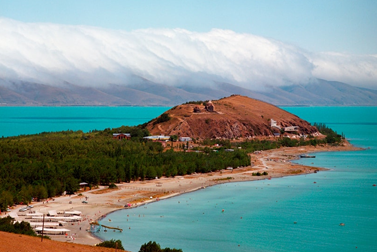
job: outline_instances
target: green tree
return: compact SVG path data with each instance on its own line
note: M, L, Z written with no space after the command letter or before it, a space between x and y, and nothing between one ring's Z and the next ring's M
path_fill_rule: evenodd
M166 248L162 249L160 245L154 241L150 241L147 243L143 244L140 248L139 252L182 252L182 250L181 249L177 249L173 248L174 249Z
M7 191L2 191L0 195L0 207L1 211L7 211L5 210L9 207L7 206L12 206L14 204L13 200L13 196L11 192Z
M65 189L67 193L68 194L72 194L78 190L79 188L79 184L78 180L72 177L69 177L66 181Z
M121 250L125 250L124 249L122 245L122 242L119 240L112 239L108 241L105 241L96 245L96 246L103 247L112 248L116 248Z
M171 135L170 138L171 141L176 142L178 140L178 136L176 135Z
M33 192L33 197L37 199L37 201L39 201L43 199L46 199L48 197L48 193L46 189L43 185L38 185L34 187Z

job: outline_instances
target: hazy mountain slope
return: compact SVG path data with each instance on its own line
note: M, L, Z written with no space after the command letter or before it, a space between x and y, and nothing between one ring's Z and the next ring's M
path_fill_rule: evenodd
M206 94L199 92L191 92L179 87L177 87L146 81L139 83L135 84L127 85L127 87L137 90L145 92L164 97L170 101L170 105L174 105L182 103L183 101L198 100L203 100L210 99Z
M337 106L342 105L377 105L377 92L374 90L363 89L352 86L341 82L329 81L318 79L317 81L310 84L302 85L297 85L280 88L283 90L291 94L296 94L296 95L306 99L309 105L319 105L326 106L333 105Z
M147 92L142 91L125 86L124 86L112 84L104 88L100 88L101 91L108 94L115 96L122 99L127 99L130 105L135 105L133 104L149 106L160 105L171 105L171 101L167 98Z
M0 86L0 104L4 104L23 105L27 104L32 105L40 105L40 104L18 93L11 90L6 87L2 86Z
M32 106L38 105L57 106L82 105L125 106L135 105L138 106L172 106L189 101L208 100L214 100L234 94L238 94L267 102L276 105L284 105L293 106L302 105L325 106L377 106L377 90L373 90L355 87L344 83L324 80L316 80L309 84L295 85L280 87L271 86L266 88L266 91L254 91L227 83L214 82L207 85L182 85L177 87L151 82L145 79L135 78L135 82L127 85L119 85L111 84L98 87L85 87L68 83L58 86L36 83L5 80L0 79L0 104L19 106L25 105Z

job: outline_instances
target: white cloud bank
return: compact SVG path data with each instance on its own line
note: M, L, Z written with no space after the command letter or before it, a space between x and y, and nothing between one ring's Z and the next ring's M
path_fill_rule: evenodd
M248 34L240 34L232 31L215 29L205 33L192 32L181 29L150 29L127 32L83 26L72 26L43 23L24 23L8 19L0 18L0 78L6 79L30 81L57 85L66 82L82 85L101 86L109 83L122 84L131 84L135 75L154 82L172 85L213 83L213 81L224 81L251 89L259 89L267 85L281 85L306 83L313 78L320 78L345 82L356 86L377 88L377 55L352 55L336 53L312 53L282 42Z

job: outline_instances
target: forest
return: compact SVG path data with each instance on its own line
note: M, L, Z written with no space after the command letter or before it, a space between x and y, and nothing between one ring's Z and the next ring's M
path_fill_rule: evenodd
M33 199L37 201L64 193L71 194L79 190L79 182L87 182L90 187L115 183L158 178L162 176L173 176L190 174L196 172L203 173L220 170L230 166L234 167L250 165L250 159L245 151L239 150L232 152L221 151L217 152L192 152L168 150L164 152L160 142L145 141L141 138L150 134L147 130L136 127L124 127L86 133L79 131L65 131L53 133L43 133L32 135L4 138L0 139L0 209L3 211L14 204L22 203L27 204ZM132 140L116 140L112 138L112 134L118 132L131 132Z
M255 140L243 142L232 142L228 140L205 140L200 143L205 146L189 151L184 148L178 151L172 149L164 150L162 143L143 140L143 136L148 136L150 132L141 126L131 127L123 126L119 128L107 129L100 131L95 130L88 133L80 131L45 132L38 134L4 138L0 138L0 210L5 211L8 206L21 203L28 204L33 200L38 201L65 193L72 194L79 190L79 182L86 182L91 187L116 183L159 178L163 176L171 177L195 173L204 173L221 170L229 166L233 167L246 166L250 165L250 158L247 154L254 151L271 149L283 146L291 147L305 145L313 145L330 143L337 144L344 138L322 124L317 125L328 136L321 140L309 136L307 140L282 137L275 140ZM117 140L112 138L112 134L117 132L131 133L131 140ZM216 142L220 147L210 148ZM232 147L234 151L225 151Z

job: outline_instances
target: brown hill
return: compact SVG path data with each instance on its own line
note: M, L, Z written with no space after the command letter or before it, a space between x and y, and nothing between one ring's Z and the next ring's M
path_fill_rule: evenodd
M112 252L116 250L114 249L101 247L97 247L77 244L65 242L60 242L44 239L42 243L40 238L23 235L15 234L4 232L0 232L0 251L9 252L13 251L22 252Z
M238 95L234 95L218 100L212 101L214 108L214 112L203 104L185 104L177 106L166 112L171 119L167 121L158 123L159 117L148 123L147 128L153 135L159 134L170 135L186 136L203 139L208 138L223 138L230 139L239 137L268 136L281 130L271 127L271 119L275 120L280 127L299 126L298 133L305 134L312 134L318 132L316 128L310 125L307 121L303 120L296 116L273 105L247 97Z

